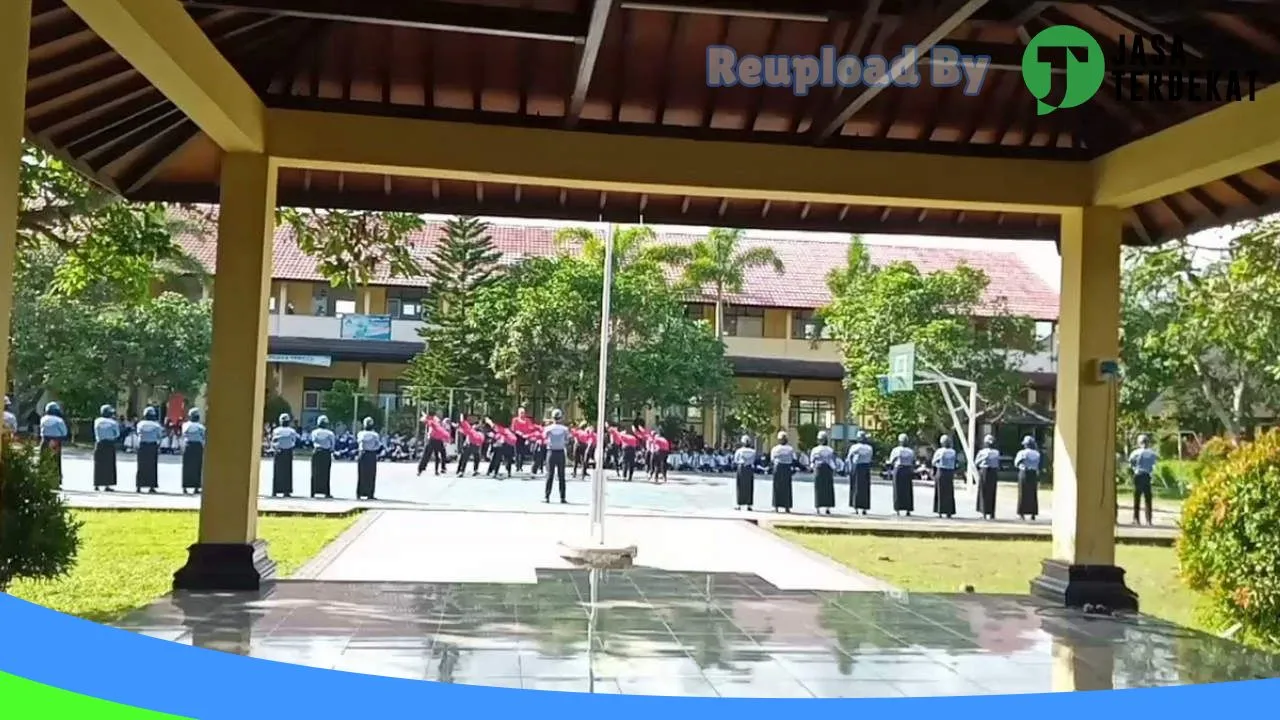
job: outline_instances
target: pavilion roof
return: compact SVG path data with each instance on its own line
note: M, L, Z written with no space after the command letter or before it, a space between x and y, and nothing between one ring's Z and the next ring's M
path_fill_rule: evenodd
M1048 3L1024 0L924 3L908 0L690 0L611 2L611 12L593 15L593 3L569 0L181 0L206 34L269 107L544 128L573 126L573 131L952 154L1073 160L1090 159L1214 108L1214 103L1116 101L1109 85L1085 105L1040 117L1019 73L1026 36L1052 25L1077 24L1103 39L1139 32L1181 36L1200 66L1257 70L1259 90L1280 76L1280 14L1275 3L1255 0L1072 0ZM34 0L26 118L27 138L73 163L80 171L131 199L216 203L220 149L60 0ZM279 198L286 205L576 220L682 225L1044 239L1056 237L1056 216L621 193L286 168L281 174ZM876 92L821 88L803 98L781 88L707 88L706 46L729 43L741 53L813 54L826 43L860 57L897 48L929 34L918 6L950 8L980 6L939 41L993 59L992 77L974 97L955 88L890 88ZM1148 243L1272 210L1280 203L1280 164L1272 164L1140 205L1128 218L1127 243Z

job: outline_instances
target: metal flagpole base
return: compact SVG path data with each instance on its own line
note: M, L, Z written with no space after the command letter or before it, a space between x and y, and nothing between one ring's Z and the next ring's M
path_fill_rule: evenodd
M588 539L581 541L564 541L559 544L560 556L576 566L591 569L602 569L611 570L632 568L637 554L637 547L633 545L614 543L603 543Z

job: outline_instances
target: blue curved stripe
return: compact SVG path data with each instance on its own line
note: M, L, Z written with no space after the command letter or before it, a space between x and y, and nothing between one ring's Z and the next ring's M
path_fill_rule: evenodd
M1116 717L1203 718L1230 708L1275 707L1280 696L1280 679L1152 689L1042 695L851 700L731 699L598 695L520 690L412 681L346 673L248 658L164 641L74 618L0 593L0 671L90 697L179 716L209 720L434 716L456 717L567 718L571 713L600 712L611 720L671 720L679 716L705 720L708 712L726 713L738 720L774 720L811 714L819 703L857 703L856 712L892 713L892 720L1010 717L1075 720L1085 715Z

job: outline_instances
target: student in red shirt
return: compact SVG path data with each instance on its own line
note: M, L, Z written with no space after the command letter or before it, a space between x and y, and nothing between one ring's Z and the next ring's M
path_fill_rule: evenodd
M627 482L631 482L633 479L636 462L637 451L639 443L638 439L633 432L622 432L619 434L622 450L622 479Z
M651 480L656 483L667 481L667 458L670 451L670 443L659 431L653 435L651 441L653 449L650 455L648 474Z
M426 426L427 438L426 447L418 466L417 474L421 476L428 464L434 460L435 464L435 476L441 475L446 469L446 459L445 444L451 440L450 434L438 412L427 416L422 420Z
M530 451L531 440L530 435L537 430L537 425L533 418L528 416L526 408L520 407L512 420L510 429L515 433L516 437L514 449L514 458L517 471L523 472L523 464Z
M459 443L459 450L457 466L457 477L463 477L464 469L468 461L472 461L472 477L477 476L484 442L484 434L473 427L464 416L460 423L460 430L464 441Z

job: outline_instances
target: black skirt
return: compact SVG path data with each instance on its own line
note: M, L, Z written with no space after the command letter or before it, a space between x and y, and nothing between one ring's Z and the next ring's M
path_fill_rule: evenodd
M137 452L136 489L158 489L158 461L159 447L158 443L139 443Z
M835 507L834 471L831 466L823 464L816 467L814 484L815 506L819 509Z
M376 489L377 459L378 453L375 451L361 450L357 457L357 463L358 479L356 493L357 499L374 499Z
M871 488L871 464L856 464L851 474L850 487L850 505L856 509L865 510L870 510Z
M1028 469L1020 469L1018 475L1018 491L1017 512L1018 516L1038 516L1038 471Z
M116 447L115 440L100 440L95 443L94 454L94 487L112 487L117 484Z
M183 452L182 477L182 489L202 490L204 444L197 442L186 442Z
M320 495L331 496L331 481L332 451L328 449L318 448L312 453L311 462L310 496L314 497Z
M982 468L980 472L979 491L977 495L977 510L981 515L994 517L995 513L998 478L998 468Z
M754 503L755 474L752 465L740 465L737 470L736 477L736 505L740 507L751 507Z
M937 514L947 516L955 515L956 510L954 486L955 469L935 469L934 478L934 488L933 511Z
M906 466L899 466L894 469L893 497L894 511L910 512L914 511L914 489L913 484L914 468Z
M53 463L58 479L60 486L62 481L62 446L63 440L56 438L42 438L41 443L42 452L48 457L49 461Z
M792 486L793 465L789 463L775 463L773 471L772 502L773 508L791 509L793 505Z
M293 478L292 474L293 464L293 449L276 449L274 457L273 472L272 495L291 495L293 491Z

